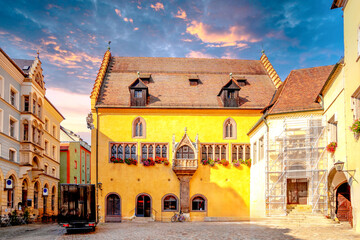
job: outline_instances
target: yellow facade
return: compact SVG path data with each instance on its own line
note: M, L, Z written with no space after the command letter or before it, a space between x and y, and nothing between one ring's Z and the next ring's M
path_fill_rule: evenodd
M350 174L346 173L348 179L351 184L351 199L353 211L353 223L357 231L360 231L360 174L359 176L360 168L360 159L358 151L360 148L360 141L349 128L353 124L354 118L354 111L359 111L359 109L355 110L352 104L352 96L360 86L360 58L359 54L360 50L359 44L360 38L359 34L360 20L359 10L360 8L360 1L354 0L349 0L343 10L344 12L344 44L345 48L344 57L345 99L345 127L347 146L347 154L344 168L346 170L356 170L354 177L353 179ZM349 173L354 174L354 171Z
M98 161L99 165L98 180L101 184L101 191L99 189L100 221L104 222L106 207L105 198L110 193L117 193L121 199L121 215L123 220L130 219L134 216L136 204L136 198L140 193L145 193L151 196L152 216L159 221L169 221L174 212L162 212L162 198L167 194L172 193L180 200L180 184L177 176L172 169L174 155L173 135L176 143L180 142L185 133L185 127L191 141L195 142L197 135L199 143L227 143L227 159L231 162L231 143L249 143L248 130L261 116L260 110L188 109L132 109L128 108L118 109L112 109L98 108L99 123L97 120L96 112L93 108L95 128L92 133L92 156L91 167L92 183L96 183L95 177L96 173L96 133L98 129ZM190 217L191 221L204 220L241 220L249 218L250 211L249 207L250 195L250 169L245 164L235 168L231 163L226 167L217 163L213 168L208 165L204 166L200 164L200 151L198 147L198 168L190 181L189 198L199 193L206 198L206 212L194 212L190 210ZM141 156L140 143L168 143L168 158L171 164L167 166L162 164L146 167L139 163L137 166L118 163L110 163L110 142L120 142L137 143L137 155ZM237 123L237 138L232 140L224 140L223 135L223 123L230 115ZM140 116L146 121L146 138L137 139L132 137L132 126L134 119Z

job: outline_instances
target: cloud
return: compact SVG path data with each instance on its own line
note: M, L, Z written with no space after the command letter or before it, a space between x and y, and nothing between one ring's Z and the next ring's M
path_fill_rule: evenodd
M251 33L247 32L244 26L230 26L229 29L216 29L213 27L204 23L193 20L187 27L186 32L198 38L204 42L209 44L208 47L226 47L233 46L241 48L247 47L247 44L243 42L251 42L251 43L260 41L261 39L254 37Z
M186 57L191 58L213 58L215 57L209 54L198 51L190 51L187 55L186 53Z
M181 39L181 41L186 42L193 42L193 40L191 39Z
M123 18L123 19L125 22L129 22L133 23L133 19L131 18L125 18L127 17Z
M136 27L132 30L136 31L139 30L139 29L140 28Z
M154 9L156 11L164 10L164 5L162 3L158 2L154 5L152 4L149 6Z
M177 18L178 18L182 19L187 20L187 15L185 11L182 9L180 7L176 15L174 16Z
M48 87L46 91L46 96L51 102L60 112L65 118L61 125L75 132L91 132L87 128L86 121L86 117L90 110L90 99L88 94L82 94L71 92L65 89Z
M115 9L116 14L120 17L122 17L121 13L119 9Z

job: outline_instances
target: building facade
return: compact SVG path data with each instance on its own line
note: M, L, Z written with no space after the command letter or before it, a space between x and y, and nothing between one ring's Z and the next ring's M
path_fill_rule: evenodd
M15 210L22 210L26 207L33 214L40 216L57 214L57 185L59 181L60 159L59 151L60 147L59 135L60 123L64 118L45 96L45 89L40 59L36 56L35 60L11 59L1 48L0 88L1 96L0 100L1 160L0 184L5 184L1 186L0 195L1 213L5 214Z
M336 189L336 197L340 197L341 201L345 202L346 206L344 205L346 212L350 212L351 216L346 216L351 220L356 231L360 231L360 191L359 178L360 164L358 150L360 146L358 133L354 127L358 122L360 115L360 57L360 15L357 13L360 8L360 2L355 0L333 0L331 9L338 8L342 8L344 25L344 63L342 69L342 83L344 88L343 92L344 96L344 102L339 103L338 113L339 119L343 120L342 126L338 125L338 130L340 134L345 136L345 143L346 152L340 151L336 159L344 163L343 171L338 174L343 178L345 185L342 185L342 189ZM336 84L328 84L329 92L337 91ZM326 94L324 102L328 101L332 98L331 94ZM339 141L339 148L341 143ZM337 194L341 192L344 194Z
M140 58L112 57L109 50L105 55L91 95L91 106L95 127L92 131L92 142L91 181L98 185L99 221L115 221L128 220L140 217L149 217L158 221L169 221L175 212L182 210L191 221L237 220L249 219L250 190L249 186L250 170L245 160L250 158L249 138L246 134L250 128L261 117L261 111L270 101L275 90L281 82L264 53L260 61L249 60L201 59L171 58Z
M60 147L60 183L90 184L91 174L91 166L90 162L91 158L91 147L84 141L80 137L80 136L69 130L61 126L60 129L61 132L60 137L61 142Z
M299 205L307 205L312 212L327 214L328 204L327 190L328 154L325 150L327 138L326 124L322 116L322 105L315 102L318 94L334 66L326 66L305 69L293 70L278 90L272 101L263 111L264 115L251 130L249 133L252 151L251 155L253 162L250 180L250 209L252 218L262 218L266 216L287 215L291 209Z

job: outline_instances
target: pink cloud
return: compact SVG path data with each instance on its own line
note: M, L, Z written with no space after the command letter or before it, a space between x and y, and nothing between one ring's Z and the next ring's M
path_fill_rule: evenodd
M75 132L91 132L87 128L86 123L86 119L85 121L87 115L90 111L90 101L89 94L82 94L71 92L65 89L57 88L47 88L46 95L51 102L61 113L65 118L61 125Z
M183 19L186 20L187 19L187 15L185 11L180 8L179 9L176 15L174 16L177 18Z
M190 39L181 39L181 41L186 42L192 42L194 40Z
M122 17L121 13L119 9L115 9L115 13L120 17Z
M250 33L246 31L245 27L241 26L232 26L228 29L224 30L216 30L211 26L204 23L193 20L187 27L186 32L198 38L204 42L209 44L208 47L226 47L233 46L243 48L247 45L243 42L257 42L262 39L257 38Z
M136 27L132 30L136 31L139 30L139 29L140 28Z
M215 58L212 55L198 51L190 51L187 55L186 53L186 57L191 58Z
M154 5L152 4L149 6L154 9L156 11L164 10L164 5L162 3L158 2Z

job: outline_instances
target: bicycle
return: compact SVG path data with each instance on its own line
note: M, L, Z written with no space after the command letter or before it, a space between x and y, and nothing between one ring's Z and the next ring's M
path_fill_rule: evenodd
M174 213L174 214L171 219L171 222L184 222L186 220L185 217L181 211L180 211L178 215L178 213Z

